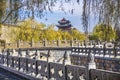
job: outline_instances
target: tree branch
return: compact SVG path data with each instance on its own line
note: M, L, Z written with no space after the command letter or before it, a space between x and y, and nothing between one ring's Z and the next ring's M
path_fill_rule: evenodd
M16 8L17 9L12 9L7 15L6 17L2 22L3 25L5 22L13 12L19 9L25 5L22 5Z

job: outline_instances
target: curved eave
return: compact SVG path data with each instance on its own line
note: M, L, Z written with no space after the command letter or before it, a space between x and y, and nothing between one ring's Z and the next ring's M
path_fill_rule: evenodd
M61 28L68 27L72 27L71 24L69 25L56 25L56 26Z
M70 21L68 20L66 21L58 21L59 24L63 24L70 23Z

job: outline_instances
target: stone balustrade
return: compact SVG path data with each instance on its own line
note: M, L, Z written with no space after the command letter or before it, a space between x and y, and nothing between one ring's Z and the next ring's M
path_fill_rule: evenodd
M87 67L83 67L76 65L77 66L73 65L67 65L61 64L50 62L38 60L32 59L21 57L6 55L0 54L0 67L2 66L3 68L13 70L17 72L19 72L19 74L22 74L27 76L27 75L35 78L33 79L31 78L30 80L119 80L120 78L120 73L108 71L97 69L90 69L87 71L88 68ZM89 76L88 74L89 72Z
M88 62L88 54L90 53L94 54L96 65L97 69L103 69L107 70L120 72L120 49L118 48L104 48L106 49L102 48L88 48L78 47L80 48L74 47L58 48L59 47L50 48L52 47L47 47L45 48L24 48L14 49L16 50L9 49L9 51L7 50L2 54L10 54L8 55L12 56L27 57L31 59L34 59L47 61L60 63L71 64L75 65L86 66L86 65ZM67 52L67 54L64 53ZM65 59L67 60L64 60Z
M70 54L71 62L72 64L76 65L80 65L85 66L88 62L87 63L88 57L88 56L90 53L94 54L96 65L98 70L99 69L103 69L113 71L120 72L120 49L118 48L112 48L114 49L110 48L104 48L106 49L102 48L74 48L76 47L72 48L72 53Z
M53 41L44 40L36 42L35 42L32 40L28 42L27 40L26 42L18 40L17 42L11 43L0 43L0 46L4 48L28 48L37 47L35 48L40 47L84 47L82 48L87 47L96 47L103 48L105 43L105 47L109 47L113 48L115 44L111 42L112 43L108 42L109 43L102 42L88 41L73 40L51 40Z

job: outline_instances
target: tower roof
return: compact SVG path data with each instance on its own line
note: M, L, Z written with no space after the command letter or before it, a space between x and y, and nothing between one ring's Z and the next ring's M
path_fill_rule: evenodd
M65 31L71 30L72 25L71 25L70 21L65 19L64 17L63 19L62 19L59 21L57 22L60 24L56 25L59 29L60 29L64 31L67 30Z
M62 20L58 21L59 24L63 24L70 23L70 21L65 19L64 17Z

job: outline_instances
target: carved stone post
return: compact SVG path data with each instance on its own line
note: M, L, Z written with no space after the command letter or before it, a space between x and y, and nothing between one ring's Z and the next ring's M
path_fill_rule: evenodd
M88 56L88 65L87 66L89 70L92 69L96 69L96 63L94 61L94 56L91 52Z
M48 50L47 57L47 62L49 62L50 52L50 50Z
M106 54L106 43L105 41L103 48L104 46L103 51L102 63L103 64L102 68L105 69L105 59L104 58Z
M61 46L60 45L60 40L57 40L57 47Z
M65 61L67 58L67 52L66 50L63 56L63 65L65 65Z
M43 46L46 47L47 46L47 42L46 38L43 42Z
M26 52L26 74L28 71L28 61L29 55L30 53L28 49Z
M70 40L70 47L73 47L73 40L74 39Z
M36 49L35 56L36 61L38 58L38 51Z
M118 56L117 55L117 50L116 45L117 47L117 42L114 42L114 49L113 47L114 51L114 57Z
M78 47L82 46L81 45L80 41L78 44Z
M91 52L89 55L88 53L88 59L87 70L87 74L86 72L87 76L87 80L91 80L90 77L90 70L92 69L96 69L96 63L94 61L94 56Z
M19 71L20 69L20 57L22 57L21 49L19 47L18 51L18 55L19 59L18 59Z
M24 57L29 58L29 54L30 54L29 50L26 50L26 56Z
M3 56L5 52L5 49L2 49L2 53L1 60L2 65L4 62L4 56Z
M84 47L86 47L86 41L84 39Z
M33 47L34 45L34 41L32 37L30 44L30 47Z
M10 50L8 48L7 53L7 67L9 63L8 64L9 58L8 58L10 55Z
M6 40L4 43L4 50L6 47Z
M64 42L66 46L67 44L67 40L65 38Z
M17 48L21 47L20 46L20 40L18 40L17 43Z
M90 47L92 47L93 46L91 41L90 43Z
M18 57L22 57L21 49L19 47L18 52Z

